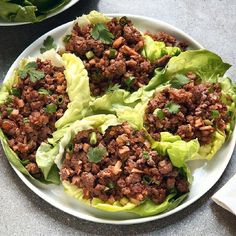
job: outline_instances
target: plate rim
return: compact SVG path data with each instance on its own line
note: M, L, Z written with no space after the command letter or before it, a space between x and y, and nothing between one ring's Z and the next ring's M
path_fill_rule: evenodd
M35 185L24 175L19 171L9 162L12 167L18 176L27 187L36 194L42 199L58 209L75 217L97 223L109 224L118 225L126 225L143 223L160 219L167 217L180 211L189 206L196 201L201 197L207 193L217 182L224 172L230 160L231 160L235 145L236 137L236 129L234 129L233 133L228 143L225 143L229 149L226 157L221 167L222 171L221 171L210 185L210 187L198 194L188 201L183 203L177 207L168 212L157 215L145 217L131 219L119 220L111 220L99 218L85 214L81 214L77 211L70 210L70 209L57 202L45 193L43 192ZM118 14L112 13L114 14L106 14L104 15L116 17L124 16L146 20L165 27L169 30L173 30L181 35L185 37L196 45L200 49L204 48L203 46L190 36L186 33L177 27L163 21L153 18L140 15L130 14ZM16 59L12 64L9 69L3 81L3 82L8 78L9 78L15 68L23 57L26 56L27 52L32 50L46 37L51 34L57 32L61 29L71 25L75 21L70 21L55 28L47 32L41 36L36 40L29 45Z
M63 12L74 5L78 2L80 1L78 0L72 0L67 4L65 5L57 11L52 13L49 13L43 21L44 21ZM3 27L24 25L29 24L36 24L41 22L5 22L0 20L0 28L1 26Z

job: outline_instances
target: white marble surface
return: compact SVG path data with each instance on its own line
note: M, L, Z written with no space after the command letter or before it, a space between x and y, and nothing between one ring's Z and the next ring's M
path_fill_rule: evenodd
M123 226L117 226L97 224L78 219L62 212L42 200L24 185L12 170L0 148L0 235L94 235L159 235L236 235L236 217L222 208L216 205L210 198L217 190L225 184L236 171L236 152L233 156L226 170L221 178L217 183L210 191L191 206L176 214L164 219L139 225ZM44 33L57 26L75 18L76 15L80 15L94 9L107 13L128 13L148 16L165 21L185 31L207 48L219 54L235 68L230 69L230 74L236 81L236 48L235 44L236 38L236 0L175 0L120 0L116 1L112 0L80 0L80 2L70 9L59 15L36 25L27 25L15 27L0 27L0 80L2 80L8 69L15 59L23 50L27 46Z

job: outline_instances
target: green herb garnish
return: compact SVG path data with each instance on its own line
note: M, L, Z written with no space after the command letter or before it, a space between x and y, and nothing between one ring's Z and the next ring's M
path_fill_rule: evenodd
M24 119L23 117L23 122L24 124L29 123L29 119L30 118L26 117Z
M169 101L168 105L167 103L165 107L170 113L174 114L178 113L180 109L180 105L177 104L171 101L170 103Z
M107 186L110 188L108 189L113 189L115 186L113 182L109 182Z
M13 100L13 96L9 95L11 96L8 96L6 99L6 103L8 104L12 102Z
M43 88L39 88L38 91L39 94L48 95L52 94L51 93L51 92Z
M12 88L11 90L11 94L15 96L19 97L21 94L20 90L16 88Z
M107 154L107 149L104 147L90 147L88 152L87 155L88 159L90 162L97 163L101 161L103 157L107 155L108 153Z
M151 159L151 158L150 154L146 151L145 151L142 153L142 157L148 160Z
M7 109L7 114L10 115L12 113L13 109L14 108L8 107L7 107L6 111Z
M92 30L91 34L94 39L99 40L105 44L111 44L113 42L114 36L103 23L99 23L95 25Z
M153 115L154 115L160 119L161 120L165 118L165 115L162 109L158 108L156 108L153 113Z
M220 114L218 110L212 110L211 113L212 118L215 119L219 118L219 116Z
M117 51L116 49L110 48L109 51L109 58L112 59L116 57Z
M19 71L19 75L21 79L26 79L28 75L29 77L29 79L34 83L39 80L43 78L44 78L45 75L43 71L37 70L37 63L35 62L30 62L24 67L25 68Z
M130 88L133 84L136 78L132 76L128 77L126 80L125 78L125 83L127 86L129 90Z
M68 43L72 36L70 35L66 35L63 39L64 44L65 43Z
M45 111L47 113L52 113L56 112L57 108L57 105L52 103L47 105L46 104Z
M176 74L174 79L173 79L170 81L171 87L178 89L182 87L190 82L190 79L187 77L181 74Z
M118 84L113 84L115 85L110 85L106 91L108 94L108 92L112 92L119 89L120 87L120 85Z
M54 39L50 36L49 36L44 40L43 45L45 47L41 47L40 49L40 53L44 53L44 52L49 50L52 49L56 49L57 46L56 45L54 42Z
M87 51L85 55L88 60L92 59L94 56L94 55L93 51L88 51L88 53Z
M91 145L95 145L97 142L97 137L96 132L92 132L90 136L90 143Z

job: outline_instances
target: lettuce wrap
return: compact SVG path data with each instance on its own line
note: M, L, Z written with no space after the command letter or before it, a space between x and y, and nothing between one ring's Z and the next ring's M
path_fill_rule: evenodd
M217 83L221 84L222 94L221 100L226 105L230 119L227 129L223 132L218 130L214 133L213 138L211 143L207 145L201 145L199 151L199 155L195 155L195 159L204 159L209 160L213 158L213 157L233 131L235 123L236 107L236 90L234 85L230 78L223 77L230 66L229 64L223 62L221 58L215 54L205 49L199 50L190 50L179 54L178 56L171 58L165 68L161 69L156 69L154 77L150 80L149 84L140 89L132 94L124 96L119 95L119 91L114 91L117 93L102 96L102 97L95 100L91 105L94 112L104 112L117 114L120 119L124 121L127 120L134 123L139 128L143 128L143 116L148 102L156 92L161 91L165 88L171 86L171 82L175 77L177 75L184 75L188 72L192 72L198 75L202 82ZM110 103L113 99L114 103Z
M90 103L94 113L101 113L109 111L109 112L114 113L113 107L120 106L133 106L137 104L141 98L146 97L141 95L144 93L146 94L151 89L145 89L153 85L153 78L149 81L148 85L142 87L137 91L130 91L131 87L129 86L123 90L119 87L123 86L121 81L116 82L116 84L112 84L112 80L110 77L110 82L106 81L107 83L111 83L107 89L105 94L101 97L96 96L91 99L96 104ZM165 46L165 43L160 41L154 41L150 36L146 35L142 35L144 42L143 46L138 53L152 63L153 63L164 56L168 55L172 57L178 56L181 51L182 50L178 47ZM93 31L95 27L99 25L103 25L111 20L112 18L105 15L96 11L92 11L87 15L83 15L77 18L61 39L61 44L64 46L60 49L64 50L67 44L70 40L72 36L73 27L77 25L82 29L87 25L91 24L94 28L92 28L91 32L91 40L95 38ZM94 58L94 54L93 50L96 51L95 49L91 48L83 57L86 63L87 58L89 60ZM102 28L100 34L108 37L107 33L104 28ZM118 51L114 47L110 41L110 46L113 50ZM68 49L73 51L72 52L76 54L78 53L72 49ZM128 83L127 81L123 81L123 83ZM103 54L108 53L104 51ZM90 84L92 80L90 77ZM92 55L90 59L90 54ZM103 37L100 41L102 41ZM152 73L150 77L152 77ZM99 34L99 32L96 33Z
M44 60L50 59L51 62L57 66L64 66L65 68L64 72L67 83L67 91L70 101L67 109L63 116L55 123L56 128L59 129L73 122L78 119L81 119L88 111L88 105L90 100L90 96L87 73L81 60L74 55L65 53L61 57L53 50L51 50L40 56L41 59ZM39 180L43 182L59 184L60 182L59 177L58 170L54 164L54 159L58 151L57 146L53 146L48 143L42 143L38 149L36 153L36 162L44 175L44 179ZM0 94L0 104L4 103L5 101L11 93L12 86L18 82L18 73L27 63L35 60L33 57L28 59L23 59L20 64L20 67L14 70L13 75L9 79L5 81L1 87ZM10 162L20 171L24 174L33 178L25 168L24 166L25 164L8 145L6 137L1 130L0 135L1 141L7 157Z
M113 204L105 202L98 198L94 198L90 200L83 199L83 190L67 181L62 181L66 193L75 198L91 206L101 210L113 212L130 212L142 216L146 216L155 215L167 211L176 207L187 197L187 193L182 195L174 190L169 194L164 202L160 204L156 204L149 199L139 204L132 203L129 199L125 197L118 201L115 201ZM153 140L153 149L156 150L163 155L168 155L173 165L182 170L185 175L188 175L188 179L191 180L191 177L186 165L186 161L192 158L198 151L199 145L197 140L193 140L189 142L182 141L177 138L171 138L170 135L163 134L163 139L158 146ZM65 152L73 139L77 133L77 132L90 129L97 129L104 134L106 129L110 126L114 126L122 123L115 115L106 115L102 114L100 115L94 115L75 122L67 129L64 136L59 143L59 152L55 160L55 162L59 168L61 168ZM131 123L129 123L135 128L137 126Z

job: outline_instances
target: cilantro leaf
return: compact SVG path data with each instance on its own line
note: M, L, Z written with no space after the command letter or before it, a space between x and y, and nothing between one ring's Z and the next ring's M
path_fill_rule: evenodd
M89 161L92 162L97 163L101 161L103 157L107 155L108 153L107 154L107 149L104 147L94 147L96 148L90 147L88 152L87 155Z
M57 109L57 105L52 103L51 103L47 105L46 104L45 111L47 113L55 113Z
M163 111L161 110L163 109L157 108L156 108L153 113L153 115L157 116L160 120L164 119L165 117L165 115Z
M142 153L142 157L148 160L151 159L151 158L150 154L146 151L145 151Z
M181 74L176 74L174 79L173 79L170 81L171 87L178 89L182 87L190 82L190 79L187 77Z
M37 63L35 62L30 62L28 63L27 63L25 67L23 67L25 68L19 71L19 75L21 79L26 79L28 75L29 77L29 79L34 83L39 80L43 78L44 78L45 75L43 71L37 70Z
M181 106L171 101L170 103L169 101L168 105L167 103L165 107L170 113L175 114L179 112L180 107Z
M108 94L108 92L112 92L119 89L120 87L120 85L116 83L117 84L111 85L110 85L106 91Z
M220 114L218 110L212 110L211 113L211 115L213 119L217 119L218 118Z
M56 45L54 42L54 39L50 36L49 36L44 40L43 45L45 47L41 47L40 49L40 53L44 53L44 52L49 50L53 48L56 49L57 46Z
M111 44L113 42L114 36L103 23L99 23L95 25L92 30L91 34L94 39L99 40L105 44Z
M126 86L127 85L129 91L130 89L130 88L134 82L136 78L132 76L128 77L125 81Z

